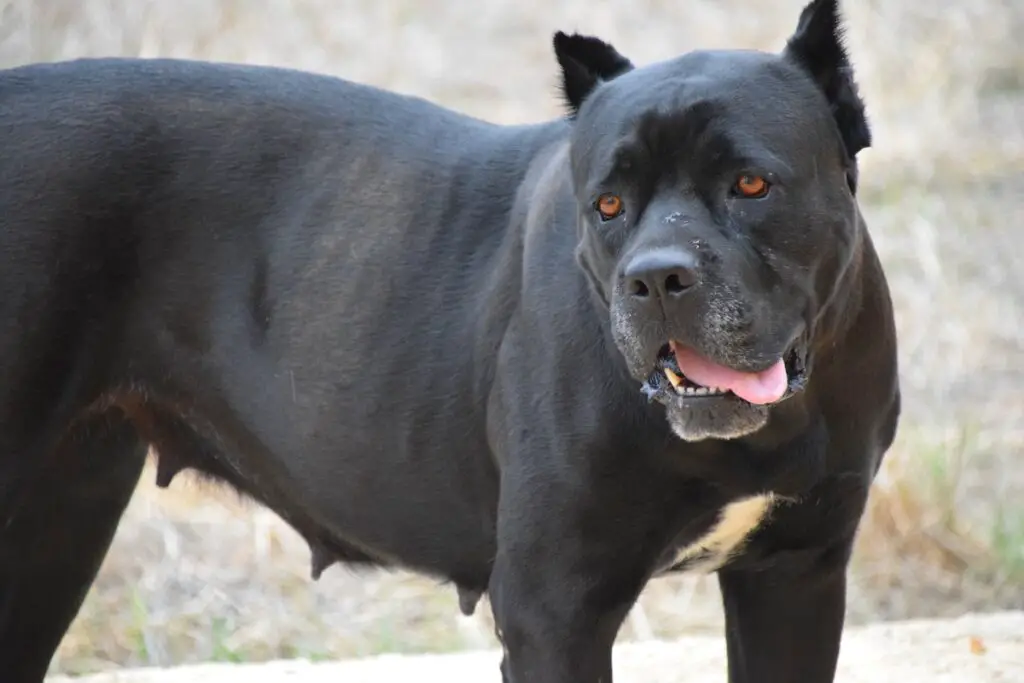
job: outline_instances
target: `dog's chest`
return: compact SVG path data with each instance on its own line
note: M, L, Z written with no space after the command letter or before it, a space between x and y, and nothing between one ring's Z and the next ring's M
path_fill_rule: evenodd
M773 493L766 493L740 499L729 503L720 510L716 519L707 530L692 542L675 550L666 566L664 571L713 572L725 565L732 557L741 552L745 543L753 532L766 521L778 499Z

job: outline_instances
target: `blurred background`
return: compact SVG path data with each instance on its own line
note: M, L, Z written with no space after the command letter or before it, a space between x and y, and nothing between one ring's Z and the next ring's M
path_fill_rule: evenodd
M956 0L941 4L902 0L847 0L848 43L875 134L875 146L862 154L862 204L888 272L898 311L905 410L899 437L878 480L854 560L849 615L850 623L1024 607L1024 255L1019 246L1024 231L1024 2L1019 0ZM803 0L556 0L0 0L0 66L100 55L167 56L285 65L324 72L417 95L496 122L535 122L561 113L551 35L557 29L598 34L640 65L698 47L752 47L777 51L794 28ZM177 479L169 492L156 490L150 471L141 484L95 585L53 664L53 672L78 673L131 666L298 657L323 659L391 652L446 651L495 645L486 601L471 619L460 616L453 589L402 573L355 573L335 565L316 584L309 580L309 549L272 514L221 490ZM686 577L653 581L621 631L623 641L722 630L722 616L714 577Z

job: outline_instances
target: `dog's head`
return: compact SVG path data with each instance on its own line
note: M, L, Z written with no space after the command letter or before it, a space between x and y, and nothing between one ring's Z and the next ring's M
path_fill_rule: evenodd
M668 61L637 69L611 46L595 38L558 33L553 40L573 124L570 159L579 213L578 261L608 311L615 342L638 386L666 406L672 430L683 439L737 438L765 426L771 406L804 389L810 373L815 324L834 296L858 245L856 153L870 145L870 132L841 39L836 0L815 0L802 12L795 33L780 54L745 51L699 51Z

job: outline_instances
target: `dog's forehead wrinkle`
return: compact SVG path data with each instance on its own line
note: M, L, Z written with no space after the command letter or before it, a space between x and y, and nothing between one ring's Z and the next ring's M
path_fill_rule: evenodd
M591 115L596 127L613 131L622 139L630 138L650 150L661 150L665 147L688 147L708 141L728 142L738 148L737 153L756 157L763 154L779 156L793 144L821 144L832 132L832 114L811 83L791 65L775 57L760 58L747 69L726 64L718 71L681 73L665 68L646 74L638 74L634 82L611 83L603 101L596 103ZM778 138L774 149L764 149L768 138ZM714 60L697 60L695 64L711 64ZM687 54L679 64L687 64Z
M828 138L833 135L830 113L815 92L801 93L801 88L809 88L805 76L786 72L794 69L760 56L749 69L724 69L723 74L679 74L663 65L650 73L663 75L663 82L620 82L625 76L610 83L585 118L587 147L574 150L591 183L601 183L617 171L627 171L631 165L647 175L682 182L681 173L748 168L769 171L786 183L798 173L811 173L798 167L829 153ZM807 118L808 105L820 109L815 116Z
M643 165L643 148L637 144L635 135L629 132L604 148L598 147L591 147L587 149L590 157L590 175L595 189L602 186L617 173L627 174L638 166Z
M802 105L821 101L820 94L800 69L778 55L751 50L698 50L667 60L636 69L604 85L593 99L592 115L606 115L610 112L653 111L663 107L677 109L699 100L712 98L756 104L764 101L777 102L798 98Z
M795 125L787 131L773 124L751 120L745 125L736 125L741 117L727 115L726 108L709 101L701 101L684 110L648 116L640 125L637 137L644 141L642 149L653 164L660 181L670 190L685 188L691 175L706 177L720 171L756 170L772 175L779 181L788 182L796 175L798 169L794 168L791 139L799 137Z

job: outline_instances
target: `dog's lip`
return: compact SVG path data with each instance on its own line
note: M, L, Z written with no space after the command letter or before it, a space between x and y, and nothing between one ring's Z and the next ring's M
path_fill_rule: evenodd
M641 383L641 390L649 400L685 408L725 401L736 401L751 405L755 405L729 391L709 391L685 377L679 369L670 345L666 343L659 351L653 364L654 368ZM808 354L801 335L779 356L764 367L771 367L780 359L784 362L787 378L787 384L781 396L776 400L762 404L766 407L777 405L803 391L808 381ZM680 379L685 383L685 388L681 389L675 385Z

